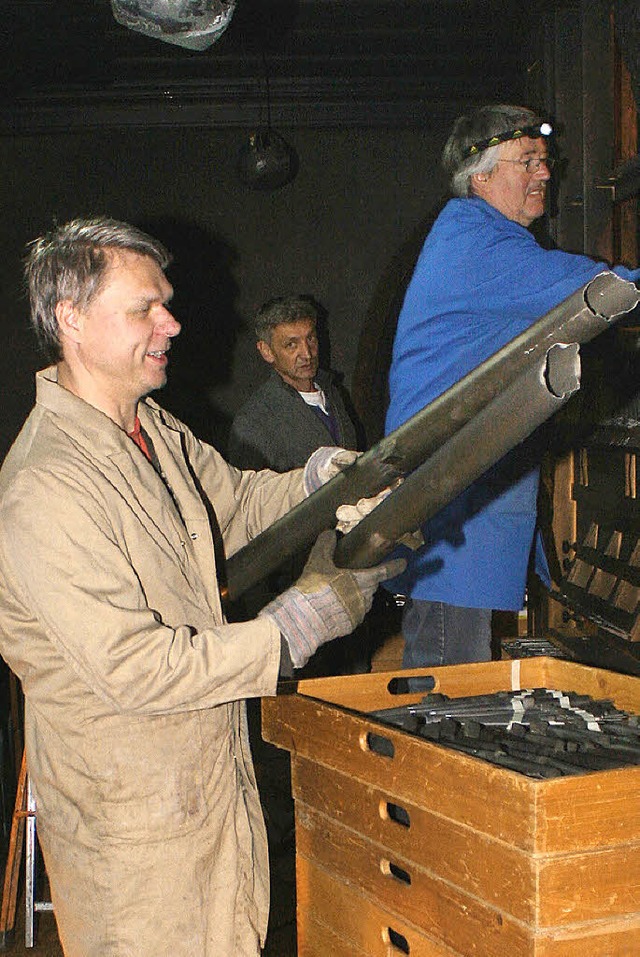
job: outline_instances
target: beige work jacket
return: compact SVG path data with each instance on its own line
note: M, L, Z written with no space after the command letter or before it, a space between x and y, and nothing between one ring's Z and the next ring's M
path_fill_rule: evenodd
M244 698L274 694L280 658L280 633L267 619L231 625L224 622L217 583L214 538L204 497L212 504L224 547L230 555L303 498L301 473L239 472L150 399L140 403L139 415L160 463L162 477L113 421L58 385L54 367L37 375L37 403L0 471L0 651L24 685L27 759L37 804L37 819L65 954L82 957L255 957L265 936L268 911L268 862L265 832L247 740Z

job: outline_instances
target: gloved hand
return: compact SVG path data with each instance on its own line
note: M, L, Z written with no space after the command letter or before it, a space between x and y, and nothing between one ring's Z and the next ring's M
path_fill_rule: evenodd
M375 496L359 499L354 506L345 504L338 507L336 511L336 529L343 534L347 534L351 531L381 503L385 500L398 485L402 483L402 478L393 485L384 489ZM420 548L424 543L424 538L420 529L406 533L397 541L413 550Z
M362 453L337 447L319 447L309 458L304 468L303 477L303 484L306 495L308 496L354 462Z
M358 525L361 520L369 515L392 491L392 487L387 487L375 496L359 499L354 505L344 504L339 506L336 511L336 527L339 532L346 534Z
M337 568L333 561L336 539L335 531L324 531L319 537L297 582L280 596L263 608L258 617L270 617L276 624L287 643L294 668L301 668L322 644L349 633L360 623L371 606L378 584L401 573L407 565L404 559L393 559L372 568L358 570Z

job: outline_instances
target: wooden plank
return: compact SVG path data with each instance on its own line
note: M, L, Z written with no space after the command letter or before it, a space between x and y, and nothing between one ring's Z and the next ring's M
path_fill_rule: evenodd
M4 875L2 901L0 912L0 949L4 949L12 940L15 926L17 899L22 853L24 842L25 822L27 814L27 784L28 776L25 755L23 751L18 780Z
M616 129L615 157L616 165L630 160L638 153L638 107L635 101L630 72L614 43L615 55L615 105L614 118ZM638 261L638 237L637 233L638 211L638 197L632 197L624 202L614 207L614 248L613 253L615 262L634 263Z
M298 917L299 934L303 940L310 919L336 929L336 937L342 939L345 926L350 930L343 936L360 941L371 933L368 916L371 912L365 903L353 909L348 904L349 894L359 895L388 917L388 925L407 936L404 930L414 928L422 935L457 954L476 957L633 957L640 952L640 915L575 923L558 928L532 929L466 895L400 858L391 863L410 877L410 885L385 872L385 860L377 846L302 805L298 810L297 866L299 877ZM336 886L333 893L321 892L313 882L314 868L317 873L328 872Z
M378 788L362 784L348 776L298 757L293 763L292 772L293 793L296 800L333 819L337 824L350 828L385 849L388 853L416 863L432 872L441 879L529 924L534 924L538 916L538 867L536 858L501 841L491 840L484 834L408 803L389 807L389 794ZM558 899L563 897L560 889Z
M349 777L299 757L294 761L292 779L295 799L379 845L389 853L415 863L468 893L483 900L536 929L609 917L630 915L637 911L640 898L640 842L624 842L621 846L607 850L596 847L587 853L540 856L531 855L410 804L389 807L388 795L380 789L361 784Z
M497 661L423 669L309 679L292 684L288 687L308 697L312 697L363 713L387 707L403 705L421 699L422 693L394 694L394 682L411 677L431 678L433 683L432 691L457 696L488 693L500 690L518 690L535 687L553 687L563 690L574 690L600 697L612 698L618 707L640 712L640 682L638 678L557 659L541 658L530 658L519 661ZM272 699L264 699L267 706Z
M584 108L582 99L583 83L583 27L580 9L580 0L553 5L549 12L550 29L547 33L548 48L553 62L548 64L548 68L553 74L553 113L555 122L562 124L562 136L563 155L567 160L566 169L563 173L562 188L559 192L557 214L553 219L554 239L560 248L585 253L584 166Z
M556 933L549 933L540 937L536 942L535 957L636 957L640 952L640 923L636 917L627 920L605 921L590 924L579 924Z
M608 189L599 189L598 185L606 181L615 164L613 152L614 134L614 65L613 32L610 17L610 0L590 0L581 3L582 43L578 54L582 61L582 88L579 94L583 116L582 143L584 154L583 181L584 189L584 253L613 262L611 193Z
M573 494L574 472L576 451L572 449L564 453L556 459L550 481L552 489L552 502L553 532L551 536L555 549L553 565L553 579L558 580L564 573L563 562L573 558L573 547L577 540L577 509ZM548 614L547 628L564 631L575 631L575 623L572 619L569 623L562 622L562 609L555 603L551 603ZM545 476L550 463L545 463Z
M635 918L640 923L640 843L608 850L592 851L587 854L574 854L542 860L539 864L539 911L536 922L540 927L550 927L574 923L619 917Z
M459 696L483 693L513 687L511 662L498 661L486 663L475 663L426 669L403 670L357 675L305 680L298 683L297 692L361 712L365 712L387 707L403 705L420 699L424 693L393 693L394 682L412 677L430 678L433 682L432 691ZM544 674L543 666L538 666L539 674Z
M397 671L402 668L402 660L404 649L404 639L401 633L389 637L385 641L373 654L371 660L371 672L384 672Z
M558 853L636 844L640 839L640 767L636 766L604 772L548 780L536 791L534 852L541 854L553 852Z
M298 957L363 957L393 957L408 953L413 957L461 957L458 953L420 932L417 928L385 910L360 893L351 885L343 883L310 860L300 859L299 864L301 885L304 889L304 895L299 905L298 940Z
M534 957L532 934L526 926L442 880L399 856L391 860L385 850L298 802L296 811L297 854L302 858L314 861L398 918L409 922L455 951L480 957Z
M305 917L303 928L299 928L297 952L298 957L327 957L328 953L334 957L368 957L368 952L355 947L351 941L339 938L330 927L325 924L319 923L310 918Z

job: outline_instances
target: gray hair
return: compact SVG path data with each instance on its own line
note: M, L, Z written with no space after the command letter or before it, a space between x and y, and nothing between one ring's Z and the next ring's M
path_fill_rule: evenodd
M472 114L459 117L456 121L442 153L442 165L450 180L450 189L454 196L465 197L472 196L471 177L478 173L490 172L497 163L502 144L483 149L473 155L469 155L469 150L473 145L512 130L525 126L534 126L540 123L540 117L529 109L518 106L501 104L482 107Z
M279 297L270 299L261 306L256 316L254 324L256 339L264 341L270 345L273 331L278 326L284 323L292 323L304 320L309 320L316 324L320 316L320 311L318 306L310 296L298 296L294 297Z
M31 321L40 345L50 361L57 362L63 357L55 306L61 301L68 300L85 309L99 291L109 264L108 250L130 250L152 258L164 272L172 258L162 244L136 227L126 223L104 217L77 219L54 229L30 243L25 263L25 276L28 286L31 309Z

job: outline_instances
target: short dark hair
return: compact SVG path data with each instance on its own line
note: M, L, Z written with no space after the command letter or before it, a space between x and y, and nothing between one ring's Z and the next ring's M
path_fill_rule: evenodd
M276 297L269 300L262 305L256 315L254 324L256 339L264 341L270 344L273 331L276 327L284 323L291 323L309 319L316 325L320 316L320 308L311 296L302 295L287 297Z
M468 115L463 115L457 119L443 151L442 164L449 177L451 191L454 196L465 197L471 195L471 178L475 173L490 172L497 163L501 144L484 149L480 152L470 155L470 150L473 145L520 127L529 127L539 125L541 121L539 116L528 108L504 104L485 106Z
M105 217L98 217L90 219L77 219L57 227L29 244L25 265L25 276L28 286L31 309L31 320L41 347L50 361L57 362L63 357L55 306L65 299L85 308L99 290L109 263L105 250L115 249L130 250L152 258L164 272L171 260L171 255L161 243L133 225Z

